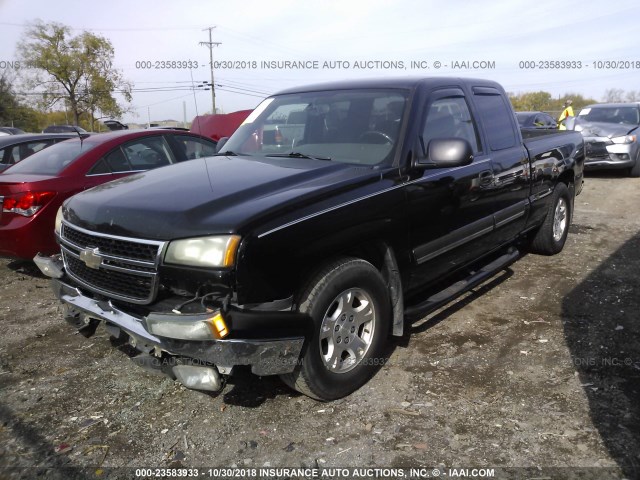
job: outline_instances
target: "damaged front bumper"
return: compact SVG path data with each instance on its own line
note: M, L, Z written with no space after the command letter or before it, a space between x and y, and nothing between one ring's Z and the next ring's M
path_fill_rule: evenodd
M205 314L173 314L169 312L153 312L141 317L127 312L109 300L91 296L64 279L64 267L59 257L49 257L37 256L34 260L43 273L52 278L52 287L56 297L66 306L65 319L87 337L93 334L98 324L102 322L113 337L124 339L141 354L133 358L134 362L144 367L159 370L175 378L189 388L208 390L219 390L223 384L219 375L230 375L235 366L250 366L252 373L259 375L287 374L293 371L298 362L310 324L307 317L291 311L269 311L251 310L229 307L224 312L216 311ZM229 337L218 339L189 340L182 338L176 325L193 330L204 321L204 317L211 317L220 313L224 316ZM154 334L158 331L177 332L172 337Z
M585 137L585 170L616 169L630 168L634 166L636 161L638 148L636 143L624 144L616 144L608 137Z

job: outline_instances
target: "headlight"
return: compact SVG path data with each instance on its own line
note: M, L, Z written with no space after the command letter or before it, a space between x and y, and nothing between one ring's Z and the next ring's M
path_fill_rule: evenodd
M229 267L234 265L237 249L240 242L240 237L236 235L221 235L217 236L203 237L173 241L169 245L164 259L165 263L172 264L186 265L200 267Z
M63 221L62 205L58 210L55 219L55 224L54 229L56 234L61 235L62 219Z
M611 141L615 144L628 144L632 143L636 141L636 135L627 135L625 136L615 137L611 138Z

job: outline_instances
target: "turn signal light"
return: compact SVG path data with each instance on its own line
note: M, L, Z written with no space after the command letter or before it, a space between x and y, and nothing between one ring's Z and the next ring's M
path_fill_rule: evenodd
M223 318L221 314L219 313L210 319L210 320L214 333L217 337L221 339L225 337L230 333Z
M13 213L28 217L33 215L45 205L55 196L55 192L48 191L46 192L25 192L13 195L5 196L2 206L3 213Z

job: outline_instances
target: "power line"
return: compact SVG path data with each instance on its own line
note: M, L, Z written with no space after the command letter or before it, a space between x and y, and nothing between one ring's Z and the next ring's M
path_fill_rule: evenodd
M213 52L213 47L221 45L221 42L212 42L212 31L216 26L203 29L209 31L209 42L199 42L199 45L203 45L209 47L210 59L211 87L212 97L212 113L215 114L216 112L215 97L214 75Z
M92 28L86 27L77 27L67 26L70 30L79 31L123 31L121 32L130 31L157 31L180 30L192 30L201 29L201 26L193 26L171 27L170 26L164 27L131 28L104 28L96 27ZM35 24L27 23L0 22L0 25L16 27L33 27Z
M141 107L133 108L133 110L138 110L146 108L171 101L189 96L191 96L191 92L186 94L175 97L161 101L157 102L147 105Z
M232 85L228 85L217 83L216 82L216 87L223 87L235 89L241 91L249 92L254 94L258 94L263 96L267 96L271 94L269 93L268 93L260 91L239 87Z
M224 88L220 88L219 86L219 90L231 93L239 94L254 97L260 98L264 98L267 96L265 95L257 95L249 93L240 92L231 90Z

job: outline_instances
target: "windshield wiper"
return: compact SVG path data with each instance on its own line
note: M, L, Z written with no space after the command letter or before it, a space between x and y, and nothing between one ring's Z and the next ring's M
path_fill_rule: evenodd
M279 153L273 154L269 154L265 156L270 157L276 157L297 158L313 159L316 160L330 161L333 159L330 157L313 156L311 155L305 154L298 152L288 152L290 153L277 154Z
M219 152L214 155L215 156L238 156L238 154L230 150L228 150L224 152Z

